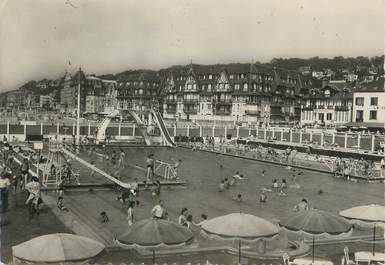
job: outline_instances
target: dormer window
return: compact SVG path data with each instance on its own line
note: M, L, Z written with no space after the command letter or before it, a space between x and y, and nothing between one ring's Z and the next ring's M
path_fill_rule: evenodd
M326 98L327 96L327 98L330 97L330 90L325 90L324 94Z

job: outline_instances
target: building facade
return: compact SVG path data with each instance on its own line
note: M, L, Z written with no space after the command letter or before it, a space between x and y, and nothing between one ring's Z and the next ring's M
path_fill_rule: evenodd
M375 82L362 84L353 95L353 113L352 122L361 125L370 127L375 126L376 122L378 127L384 128L385 122L385 98L384 79L382 78Z
M160 92L162 81L160 77L158 72L154 71L146 70L137 70L135 71L130 71L126 72L118 78L117 83L117 99L119 108L125 110L130 109L138 111L144 111L150 108L155 102L159 102L160 98Z
M106 107L110 107L116 104L115 92L116 82L114 81L104 80L92 75L86 75L81 69L72 76L67 72L63 78L62 87L60 91L60 103L62 112L73 114L76 114L77 110L79 83L80 81L80 112L83 114L97 114L105 111Z
M308 94L303 97L305 102L302 106L301 113L301 125L341 125L350 122L352 117L353 89L344 81L332 81L321 88L314 88L310 90Z
M187 66L177 66L161 70L164 79L162 93L164 99L163 114L165 118L189 120L218 120L240 122L268 123L272 121L285 121L299 119L301 102L298 96L311 87L310 79L305 78L298 72L288 71L281 69L272 68L256 64L197 65L191 64Z

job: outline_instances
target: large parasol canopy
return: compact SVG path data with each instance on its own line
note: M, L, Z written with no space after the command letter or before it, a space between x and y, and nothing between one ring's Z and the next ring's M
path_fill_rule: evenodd
M161 219L152 218L142 220L135 223L128 229L128 231L118 238L118 242L122 244L136 247L149 249L153 251L153 263L155 263L155 250L159 248L166 247L179 247L183 246L192 241L193 237L193 233L185 227L173 222Z
M312 236L313 240L312 258L314 262L314 242L316 236L339 236L343 234L350 235L352 231L352 225L344 219L329 212L314 209L310 209L297 212L285 220L280 222L280 226L281 226L288 230L297 232L308 236Z
M238 254L240 263L241 257L241 241L252 242L257 241L263 239L271 238L278 234L279 230L277 226L264 219L253 215L242 213L233 213L230 214L214 218L210 220L206 221L202 224L202 230L208 237L215 238L225 240L238 240L239 245Z
M64 262L85 260L94 257L104 250L105 246L101 243L92 239L72 234L60 233L55 234L51 234L37 237L28 241L12 247L13 256L19 259L32 262Z

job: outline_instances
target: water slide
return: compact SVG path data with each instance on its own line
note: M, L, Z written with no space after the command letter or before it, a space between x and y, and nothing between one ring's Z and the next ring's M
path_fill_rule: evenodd
M154 117L154 119L161 131L161 132L163 139L168 146L172 146L172 147L176 146L169 133L168 129L167 129L163 120L163 119L158 111L152 110L151 111Z
M126 183L119 180L115 178L103 171L91 164L77 156L71 152L64 148L62 148L61 151L68 156L77 161L88 168L89 168L102 175L111 181L120 186L126 189L128 189L132 186L128 183Z
M129 111L130 115L133 117L137 124L142 134L145 141L146 145L152 145L152 143L149 136L147 131L147 127L142 121L136 112L132 111Z

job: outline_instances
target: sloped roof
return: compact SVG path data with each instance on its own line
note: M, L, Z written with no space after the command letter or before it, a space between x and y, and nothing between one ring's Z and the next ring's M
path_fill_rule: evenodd
M84 72L80 69L79 69L72 78L72 79L74 82L78 82L80 80L85 80L86 78L86 76Z
M372 82L367 83L363 83L357 86L356 92L385 92L384 83L384 78L382 77L377 80Z

